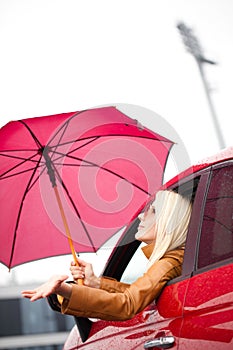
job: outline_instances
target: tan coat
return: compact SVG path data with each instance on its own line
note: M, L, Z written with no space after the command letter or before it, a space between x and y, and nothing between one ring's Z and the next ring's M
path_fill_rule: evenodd
M101 284L100 289L91 288L86 286L72 285L72 292L70 300L64 299L62 306L62 313L79 316L97 318L105 320L126 320L131 318L141 311L160 295L162 289L168 281L180 275L182 270L183 257L184 253L184 249L178 249L166 253L163 258L153 264L143 275L130 285L111 279L105 277L101 278ZM142 249L147 257L151 254L153 248L149 245Z

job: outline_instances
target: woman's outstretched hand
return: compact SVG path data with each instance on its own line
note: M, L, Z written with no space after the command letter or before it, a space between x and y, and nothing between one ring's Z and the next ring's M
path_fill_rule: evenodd
M66 275L56 275L52 277L45 283L33 290L29 290L23 291L21 293L23 297L28 298L32 301L35 301L39 299L47 297L51 294L58 294L68 299L70 298L72 287L68 284L63 282L69 277Z
M100 278L96 277L93 270L92 264L86 262L80 259L78 259L79 266L76 266L74 262L71 262L70 270L73 278L76 283L78 279L83 279L84 281L84 285L94 288L99 288L100 284Z

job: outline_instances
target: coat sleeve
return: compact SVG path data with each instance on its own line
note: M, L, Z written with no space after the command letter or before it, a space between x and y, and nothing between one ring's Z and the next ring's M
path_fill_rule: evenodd
M99 318L105 320L126 320L131 318L141 311L155 299L158 297L162 289L167 282L181 273L181 263L174 259L161 259L151 266L143 276L139 278L122 292L117 292L113 293L102 289L96 289L84 286L72 285L72 291L70 300L64 299L62 305L62 311L63 313L77 316Z
M110 293L116 293L118 292L123 293L126 289L130 287L130 284L125 283L117 281L117 280L112 278L106 277L101 277L100 288L101 289L108 291Z

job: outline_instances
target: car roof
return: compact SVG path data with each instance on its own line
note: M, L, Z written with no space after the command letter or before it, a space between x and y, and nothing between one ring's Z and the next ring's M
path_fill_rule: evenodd
M143 204L135 212L131 219L129 224L131 224L135 219L143 208L149 203L154 200L156 194L158 190L161 190L170 189L180 185L178 184L187 178L191 175L197 173L198 171L206 169L215 164L232 159L233 159L233 146L231 146L209 157L203 159L196 164L191 166L182 172L178 174L169 180L159 188L156 192L151 194L149 198L147 198ZM129 226L128 224L126 228L125 232Z
M233 159L233 146L226 148L215 154L209 157L205 158L201 160L196 164L191 166L168 181L162 186L162 190L168 188L174 184L192 174L209 167L215 164L228 160Z

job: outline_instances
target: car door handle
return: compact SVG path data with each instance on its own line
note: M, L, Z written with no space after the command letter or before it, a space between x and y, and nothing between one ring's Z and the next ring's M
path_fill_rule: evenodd
M162 349L166 349L171 347L173 346L175 342L175 338L172 336L164 336L166 337L161 337L150 340L144 343L144 349L148 349L150 348L157 347Z

